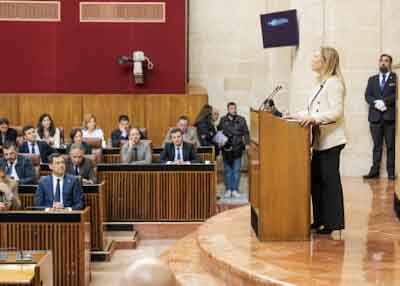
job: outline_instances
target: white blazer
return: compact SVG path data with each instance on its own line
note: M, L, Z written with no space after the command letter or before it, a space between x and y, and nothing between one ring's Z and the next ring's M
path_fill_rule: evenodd
M344 110L344 104L345 90L343 85L338 77L332 76L324 83L322 89L321 88L322 85L317 86L309 99L307 110L300 112L298 116L302 117L308 115L316 119L316 120L320 130L319 135L314 139L313 148L319 151L327 150L340 145L346 144ZM318 95L316 95L320 89L321 89Z

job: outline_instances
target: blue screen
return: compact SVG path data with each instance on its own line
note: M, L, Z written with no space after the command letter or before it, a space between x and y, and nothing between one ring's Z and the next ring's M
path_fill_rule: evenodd
M285 11L261 15L261 22L263 41L264 48L269 48L287 46L298 46L299 42L299 30L296 10L289 10Z

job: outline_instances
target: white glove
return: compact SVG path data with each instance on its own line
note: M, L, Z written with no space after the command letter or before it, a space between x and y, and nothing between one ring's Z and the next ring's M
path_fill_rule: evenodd
M383 100L376 100L374 103L375 108L381 111L382 112L386 111L387 109L387 108Z

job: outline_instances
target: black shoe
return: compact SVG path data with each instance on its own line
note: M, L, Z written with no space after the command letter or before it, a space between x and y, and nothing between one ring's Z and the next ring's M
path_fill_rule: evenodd
M363 176L363 179L372 179L379 178L379 173L371 173L371 172L368 174Z
M394 175L390 176L392 175L389 175L388 178L391 182L392 181L396 180L396 176Z

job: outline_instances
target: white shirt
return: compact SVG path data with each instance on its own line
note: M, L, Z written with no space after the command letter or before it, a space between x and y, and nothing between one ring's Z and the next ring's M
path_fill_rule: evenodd
M178 147L178 146L175 145L175 156L174 161L177 161L178 159L178 151L180 154L180 160L184 161L183 160L183 143L182 145Z
M9 166L10 168L11 166L11 170L10 177L13 177L15 181L19 181L19 178L17 173L15 167L17 163L17 160L15 160L15 162L10 166L10 162L9 161Z
M383 78L383 75L386 75L385 80L385 82L387 82L390 76L391 72L387 72L386 74L380 72L379 75L379 85L381 86Z
M56 195L57 179L60 179L60 202L63 203L63 191L62 193L63 187L63 183L64 177L58 177L54 175L52 175L53 186L53 190L54 200Z
M37 143L32 143L28 141L27 143L28 143L29 152L33 154L40 154L40 152L39 147Z
M90 131L86 129L87 130L83 130L83 137L86 138L100 138L102 142L102 147L105 148L106 148L106 143L102 129L98 128L97 127L94 131Z
M61 138L60 131L57 127L55 130L55 133L53 137L49 137L52 138L54 140L54 144L50 147L57 148L59 148L61 143ZM45 141L45 137L41 138L38 133L37 133L38 135L38 140L41 141ZM37 130L35 131L37 132Z

